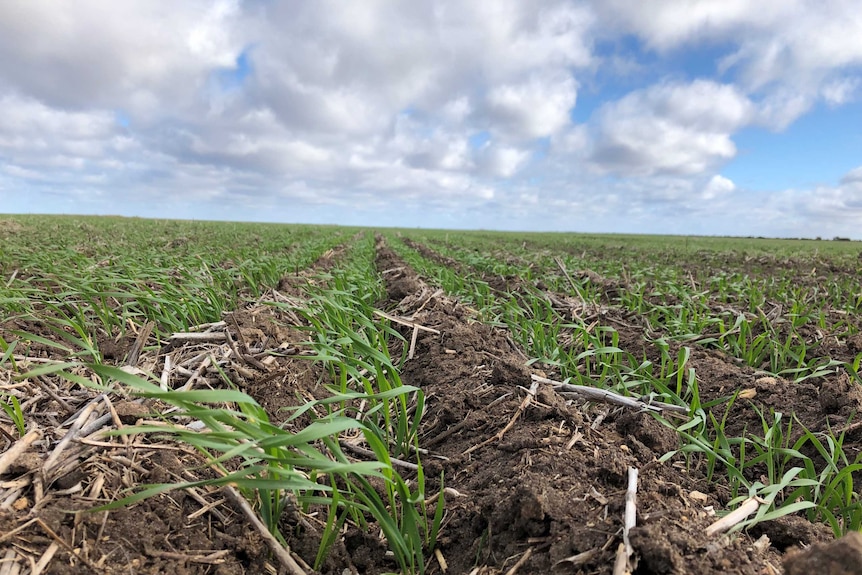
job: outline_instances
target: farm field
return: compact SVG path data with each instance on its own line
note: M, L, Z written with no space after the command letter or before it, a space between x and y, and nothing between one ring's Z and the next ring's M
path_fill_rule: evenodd
M862 246L859 242L407 230L147 220L106 217L0 216L0 569L0 573L524 573L792 573L799 549L862 529L862 378ZM740 506L751 511L727 533L710 526ZM625 526L626 507L636 511L636 526Z

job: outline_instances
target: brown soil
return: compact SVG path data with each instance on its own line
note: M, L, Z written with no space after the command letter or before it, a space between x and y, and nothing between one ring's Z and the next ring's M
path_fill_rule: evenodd
M658 464L655 458L676 446L676 436L647 414L622 413L593 430L590 425L607 409L571 404L549 389L541 387L519 417L515 417L532 382L522 356L511 344L506 332L472 321L469 312L451 300L432 298L415 317L420 324L442 331L440 336L431 334L419 336L415 360L407 362L402 375L404 382L420 386L426 391L428 407L422 444L432 450L433 459L423 460L430 476L439 468L444 469L446 485L462 495L447 501L447 517L439 547L453 573L466 573L480 565L502 573L530 552L518 573L582 572L610 574L620 536L628 467L640 468L638 509L640 526L632 532L632 543L640 562L637 573L757 573L780 562L775 550L756 551L747 535L718 544L703 531L713 521L703 505L719 503L713 496L698 504L691 492L705 489L702 478L672 466ZM394 253L381 245L377 263L379 269L399 269L399 276L389 280L399 297L406 282L421 284L421 279ZM412 299L408 296L395 305L400 313L410 316Z
M795 384L780 378L768 377L717 351L694 346L688 365L696 371L700 388L701 398L704 402L730 396L735 390L747 390L750 398L738 400L727 416L726 432L730 435L741 436L749 432L762 434L761 414L771 423L775 413L781 413L785 429L790 424L788 437L791 445L803 432L801 424L812 431L849 428L843 450L852 461L862 449L862 426L851 426L862 407L862 392L841 369L830 375ZM777 552L805 544L832 539L831 531L823 525L810 523L803 518L790 516L758 525L750 531L756 537L766 534ZM637 357L659 362L658 349L643 336L651 331L640 319L618 309L601 306L589 311L604 324L614 326L619 334L621 348ZM643 423L631 424L631 418L650 419L645 416L628 414L617 418L615 431L637 448L633 452L638 455L637 447L647 447L652 454L660 455L677 447L671 439L664 443L649 435ZM683 489L687 486L708 492L710 504L723 507L730 499L728 491L719 484L704 481L699 468L686 470L690 476L687 482L680 481L675 470L666 481ZM582 317L586 309L563 294L546 292L546 296L564 316L568 313ZM600 276L584 271L571 274L599 285L606 301L610 303L618 286ZM466 414L459 413L450 419L456 422L463 421L473 424L488 425L489 414L484 410ZM677 557L678 549L670 553L668 572L709 572L694 566L684 567ZM411 242L410 246L428 258L441 263L443 258L422 244ZM500 291L516 294L525 287L519 280L500 287ZM847 339L846 345L851 353L855 353L858 342L854 336ZM491 353L502 348L485 334L480 339L493 342L486 350ZM718 420L725 415L723 403L712 410ZM749 471L749 479L757 480L762 469L753 469ZM681 345L672 343L670 352L674 358Z
M472 310L430 288L411 267L381 242L374 263L386 282L388 297L377 306L441 333L419 331L414 358L405 362L402 382L423 388L427 400L419 444L429 451L423 458L429 496L446 487L446 514L437 545L449 573L500 574L517 567L517 574L575 573L610 574L620 544L628 469L639 469L637 524L630 535L638 575L670 573L713 574L778 574L787 550L832 539L828 530L797 517L785 517L729 538L707 536L704 529L716 519L709 508L723 509L729 494L705 480L702 469L656 459L677 447L677 437L649 414L566 399L544 385L533 386L531 374L554 377L554 373L525 368L525 358L506 331L480 323ZM93 394L49 376L43 379L26 411L34 423L51 434L36 444L0 479L0 558L27 568L57 544L44 573L165 573L200 574L279 573L278 563L242 514L216 491L172 492L126 508L91 514L87 509L116 499L124 487L208 476L200 458L171 444L129 447L118 438L100 438L113 448L73 442L55 472L43 477L44 461L70 427L69 418L94 398ZM144 355L137 366L155 373L162 371L166 354L187 371L174 371L169 384L177 388L197 376L197 386L222 385L220 372L204 364L204 350L213 356L234 384L257 399L275 422L287 419L283 409L326 394L320 384L329 376L302 356L307 338L303 319L289 309L259 302L226 315L224 324L207 329L229 339L213 343L173 342L154 355ZM755 407L793 412L811 430L844 425L862 406L862 394L839 375L792 386L783 381L771 381L716 352L694 348L689 365L696 369L704 400L726 396L739 388L756 390L753 399L737 402L728 421L728 432L739 433L761 425ZM348 528L321 571L326 574L391 572L397 570L377 535ZM574 315L592 314L618 329L621 347L639 357L656 354L637 319L605 306L582 307L566 295L547 292L548 301ZM340 254L337 249L320 258L311 272L287 274L267 298L282 303L299 302L306 284L320 281L314 273L334 271ZM296 558L312 563L320 540L315 521L292 515L283 519L283 532ZM103 356L123 362L133 341L107 338L99 343ZM126 403L116 409L118 420L130 425L155 406ZM518 278L485 279L495 289L511 293L525 288ZM31 357L50 357L56 350L33 344ZM426 572L442 573L441 560L431 557ZM844 449L854 449L861 438L850 435ZM409 342L412 330L393 324ZM601 285L608 299L618 285ZM754 542L763 534L770 538L766 546ZM39 326L15 324L15 329L35 329ZM0 436L4 452L12 442ZM23 487L13 498L15 481Z

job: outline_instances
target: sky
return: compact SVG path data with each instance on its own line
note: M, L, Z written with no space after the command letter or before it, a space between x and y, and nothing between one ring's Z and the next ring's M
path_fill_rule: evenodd
M857 0L597 0L593 1L517 0L289 0L80 0L0 2L0 213L73 213L192 219L444 228L797 237L862 237L862 11Z

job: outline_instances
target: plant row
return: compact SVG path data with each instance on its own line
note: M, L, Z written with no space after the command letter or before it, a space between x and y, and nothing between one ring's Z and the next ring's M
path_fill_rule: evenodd
M726 491L731 506L755 494L767 502L745 526L790 513L805 512L811 520L825 520L837 534L862 527L862 501L854 484L862 470L862 458L849 455L844 449L845 433L808 431L793 415L760 411L761 429L749 429L741 436L730 436L724 431L742 390L729 390L726 396L708 399L701 397L696 369L690 364L691 347L670 344L669 338L658 337L646 342L655 352L641 355L621 348L617 326L598 319L574 320L529 281L517 281L518 289L513 294L491 289L480 273L464 273L427 259L392 236L390 244L414 268L448 292L472 304L486 321L508 328L533 362L558 372L565 382L608 389L622 394L685 406L689 415L683 422L655 415L665 425L678 431L681 446L661 459L678 460L691 470L699 470ZM597 300L599 295L583 284L576 295ZM515 277L530 279L529 269L521 269ZM464 256L456 250L448 250L446 257ZM483 269L478 263L464 259L474 269ZM562 289L567 282L564 278L555 285Z

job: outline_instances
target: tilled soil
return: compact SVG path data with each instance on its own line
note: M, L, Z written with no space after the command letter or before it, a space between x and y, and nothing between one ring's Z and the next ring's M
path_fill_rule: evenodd
M718 502L709 495L707 501L695 501L691 493L705 488L703 479L669 465L658 464L655 458L677 446L676 435L647 414L573 404L544 386L516 417L531 385L530 373L505 331L473 321L468 311L453 301L443 299L426 304L415 320L442 333L420 336L415 359L407 363L401 378L407 383L423 387L427 395L426 428L422 442L441 461L423 460L430 476L438 465L444 470L446 486L459 492L462 497L447 500L447 517L439 547L453 573L466 573L478 565L505 572L528 554L527 560L519 566L518 573L611 573L622 527L627 468L640 469L638 500L639 526L632 531L632 544L640 561L637 573L761 573L769 565L780 566L780 558L773 548L758 550L747 535L725 540L707 537L703 531L714 519L703 507ZM389 286L422 281L392 250L380 245L377 264L380 270L399 269L399 273L386 275ZM408 316L412 299L408 295L395 309ZM601 415L605 421L594 429L590 426Z
M726 415L722 404L713 409L716 418L726 417L727 435L742 436L749 432L762 432L762 415L770 419L773 413L781 412L791 445L802 433L802 426L812 431L847 430L842 447L851 461L862 449L862 425L852 425L862 405L862 393L843 371L797 383L765 375L717 351L693 346L687 366L696 369L702 401L726 398L737 390L746 390L746 399L739 399ZM774 552L795 551L798 547L832 539L832 532L824 525L810 523L802 517L788 516L775 521L764 522L749 530L753 537L768 536ZM659 455L676 447L675 437L668 437L666 444L656 440L641 421L650 417L642 414L624 414L612 411L607 420L616 420L615 434L601 433L602 439L619 441L633 449L634 455L641 456L645 445L654 451L645 458L639 457L641 465L650 469L650 455ZM588 310L603 323L614 326L619 336L619 346L637 357L644 357L658 363L657 348L643 337L651 331L640 319L610 305ZM699 468L686 470L677 463L667 476L656 478L681 490L695 489L708 495L708 502L691 506L702 509L705 504L723 508L730 498L729 492L718 484L705 481ZM694 558L691 562L679 562L677 555L687 555L675 544L663 546L653 539L653 545L674 557L671 568L658 567L651 562L651 549L641 549L644 555L637 572L710 572ZM500 278L504 282L491 288L517 297L524 287L521 278ZM597 275L586 279L598 284L606 303L611 304L617 285ZM641 533L648 531L665 539L678 537L672 532L680 525L652 528L647 519L637 531ZM404 242L432 261L446 265L446 258L416 241ZM752 558L750 548L744 553L766 572L781 562L774 559ZM745 572L745 561L736 558L720 568L735 572ZM571 304L565 295L547 292L548 300L563 308ZM853 337L838 344L853 351L857 343ZM706 542L707 555L713 560L715 543ZM749 471L749 480L763 479L756 468ZM681 346L672 342L670 351L673 357ZM530 291L545 290L544 286L535 284ZM474 270L462 267L464 274ZM734 551L726 549L725 553L733 556ZM584 307L573 313L583 314ZM816 460L817 453L807 453ZM595 572L603 571L596 565ZM572 274L589 274L585 271ZM565 314L571 310L560 309Z
M413 358L403 366L402 381L423 388L427 404L420 437L429 496L446 487L446 513L438 541L439 554L428 560L427 573L449 573L611 573L622 535L628 469L638 469L637 525L630 534L637 574L688 573L778 574L786 550L831 539L830 531L793 516L759 525L748 534L707 537L705 528L716 520L709 507L723 508L729 496L705 481L702 471L656 460L677 446L677 436L647 413L568 400L545 385L534 386L531 375L554 376L525 366L526 358L504 330L479 323L470 309L428 286L407 263L379 241L375 265L385 279L388 297L377 306L439 332L419 331ZM113 447L81 444L63 455L69 471L42 478L40 467L69 425L55 425L50 441L39 442L1 478L4 500L0 506L0 548L6 563L28 568L47 557L44 573L226 574L279 572L278 563L242 514L217 491L172 492L129 507L94 513L85 510L115 499L122 489L136 485L208 477L201 458L174 445L128 445L116 438L99 440ZM142 357L142 367L158 373L167 354L215 385L220 377L198 359L203 351L225 358L223 370L237 386L259 400L274 421L284 421L284 408L325 394L319 383L326 377L319 366L297 356L305 338L300 317L262 301L227 314L224 325L211 328L229 339L205 348L190 342L173 343L156 357ZM696 349L691 356L705 397L722 397L739 387L756 389L754 400L738 404L729 423L736 433L760 422L751 406L792 410L812 429L822 429L825 420L840 426L862 403L838 377L792 388L759 376L716 353ZM377 535L349 527L321 571L326 574L391 572L397 569ZM319 541L316 523L293 516L284 518L282 529L297 560L312 563ZM283 302L302 297L302 283L314 281L314 272L332 270L338 251L321 258L310 273L287 276L269 298ZM47 391L39 401L40 425L47 429L71 416ZM638 325L626 330L633 318L616 315L621 345L631 351L647 349ZM155 406L147 405L143 413L128 405L119 418L132 425ZM189 376L174 372L172 386L187 384ZM91 398L79 393L73 411L84 407ZM131 342L119 342L116 357L124 357ZM58 382L49 379L44 384L61 392ZM398 327L409 342L412 330ZM279 350L277 358L261 352Z
M738 390L745 391L745 399L738 400L726 415L724 402L711 410L718 421L726 417L725 431L728 436L743 436L748 432L761 433L764 416L771 425L771 414L780 412L784 426L788 427L791 445L804 431L845 433L844 451L851 461L862 451L862 424L855 423L862 408L862 387L854 383L844 369L835 369L825 375L798 382L772 376L747 366L719 351L689 344L691 354L686 366L696 370L702 403L728 397ZM600 308L591 310L587 323L595 320L614 327L619 337L619 347L637 357L643 357L657 364L661 361L658 348L643 336L648 333L652 340L663 335L652 331L643 318L614 306L618 293L628 288L623 282L606 278L589 270L575 270L567 273L594 284L602 295ZM862 335L836 337L812 328L808 342L812 347L811 356L846 362L853 360L862 349ZM526 290L522 279L514 277L497 279L503 284L491 287L502 294L520 295ZM559 312L565 316L575 306L568 295L545 291L545 297L556 304ZM423 244L405 239L406 244L428 258L445 265L446 258ZM673 358L684 344L669 341L669 353ZM836 316L846 321L859 322L858 318L847 318L835 311ZM739 264L747 270L752 262L744 261ZM533 290L546 288L538 284ZM777 322L777 330L785 324ZM760 258L769 263L774 259ZM813 279L806 276L802 281Z

